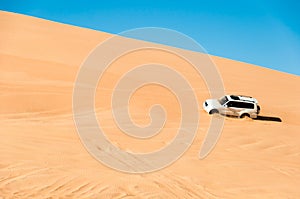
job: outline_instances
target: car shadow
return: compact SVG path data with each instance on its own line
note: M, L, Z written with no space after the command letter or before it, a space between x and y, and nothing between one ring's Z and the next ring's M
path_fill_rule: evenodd
M278 117L268 116L256 116L258 117L253 119L255 120L270 121L278 122L282 122L282 119Z
M268 121L281 122L282 122L281 118L277 117L269 116L259 116L261 115L257 116L257 118L251 118L254 120ZM222 114L220 115L231 118L238 118L240 117L228 115Z

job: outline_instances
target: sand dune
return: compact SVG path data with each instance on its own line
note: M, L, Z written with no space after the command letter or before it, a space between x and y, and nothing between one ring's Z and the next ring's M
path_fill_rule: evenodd
M211 56L222 76L227 93L232 93L252 95L258 99L262 108L261 115L281 117L282 122L276 122L246 119L226 118L221 138L210 155L202 161L198 157L200 148L211 119L199 106L201 122L195 140L186 153L171 166L156 172L145 174L127 174L116 171L101 164L86 151L77 134L72 114L72 92L77 73L81 64L98 43L110 37L110 34L57 23L22 15L5 12L0 12L0 152L0 198L300 198L300 168L300 123L299 118L300 102L300 78L297 76L223 58ZM164 106L169 116L165 128L161 133L150 140L137 140L121 134L113 123L108 101L96 101L97 115L110 140L116 145L127 150L147 152L163 147L175 134L173 130L177 128L180 115L177 102L172 94L155 86L149 86L138 91L131 100L130 105L134 121L142 125L148 123L149 119L146 114L152 103L160 103ZM177 61L166 56L154 55L158 59L182 71L195 89L198 100L202 101L209 97L204 81L195 74L192 69L180 69ZM106 99L112 92L112 84L123 72L124 68L116 67L107 72L102 82L105 87L98 87L96 97ZM133 64L139 61L133 56L120 61L124 65ZM137 57L147 58L148 52L141 52Z

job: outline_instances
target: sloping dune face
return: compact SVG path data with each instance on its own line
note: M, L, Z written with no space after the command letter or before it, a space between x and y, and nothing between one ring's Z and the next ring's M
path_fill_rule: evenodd
M112 35L12 13L0 12L0 155L0 197L7 198L119 198L125 197L132 198L300 198L300 192L300 123L299 119L300 103L300 77L218 57L212 57L223 79L225 89L227 93L251 95L258 99L264 116L280 117L282 122L246 119L226 118L222 134L214 150L204 159L199 159L199 150L204 139L212 117L205 113L201 107L202 102L210 96L203 79L187 65L165 54L159 54L145 50L121 59L106 73L97 89L95 102L98 119L112 143L124 150L146 153L159 149L174 138L180 121L180 107L173 93L157 85L147 85L137 91L129 101L132 118L138 125L145 125L151 122L147 112L152 105L158 103L163 105L168 116L164 128L159 134L148 140L139 140L123 134L113 122L109 98L117 79L133 65L138 65L141 59L151 62L152 58L179 70L191 84L199 101L200 122L196 136L191 146L178 161L159 171L142 174L129 174L120 172L105 166L91 156L84 147L76 131L72 113L72 94L77 74L83 61L98 44Z

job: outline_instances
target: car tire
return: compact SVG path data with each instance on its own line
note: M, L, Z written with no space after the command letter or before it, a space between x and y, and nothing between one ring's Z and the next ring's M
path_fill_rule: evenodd
M241 118L245 118L246 117L250 118L250 115L248 113L244 113L239 117Z
M218 110L214 109L213 109L208 113L211 114L218 114L220 112Z
M257 106L257 114L259 114L261 109L260 110L260 106Z

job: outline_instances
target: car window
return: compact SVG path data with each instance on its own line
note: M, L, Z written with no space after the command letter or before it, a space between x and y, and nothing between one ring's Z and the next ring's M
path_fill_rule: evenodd
M231 101L230 101L226 104L228 108L229 107L232 107L233 106L233 102Z
M228 100L229 99L225 96L223 97L220 99L219 98L219 103L222 105L224 105Z
M232 102L231 107L241 108L254 109L254 104L250 103L240 102Z
M250 103L238 102L234 101L230 101L226 104L227 106L228 107L241 108L254 109L254 104Z
M250 109L254 109L254 104L250 103L243 103L244 105L243 104L244 108Z
M232 102L231 105L231 107L234 107L239 108L240 106L239 102Z
M230 95L230 97L234 100L239 100L240 98L239 97L234 95Z

